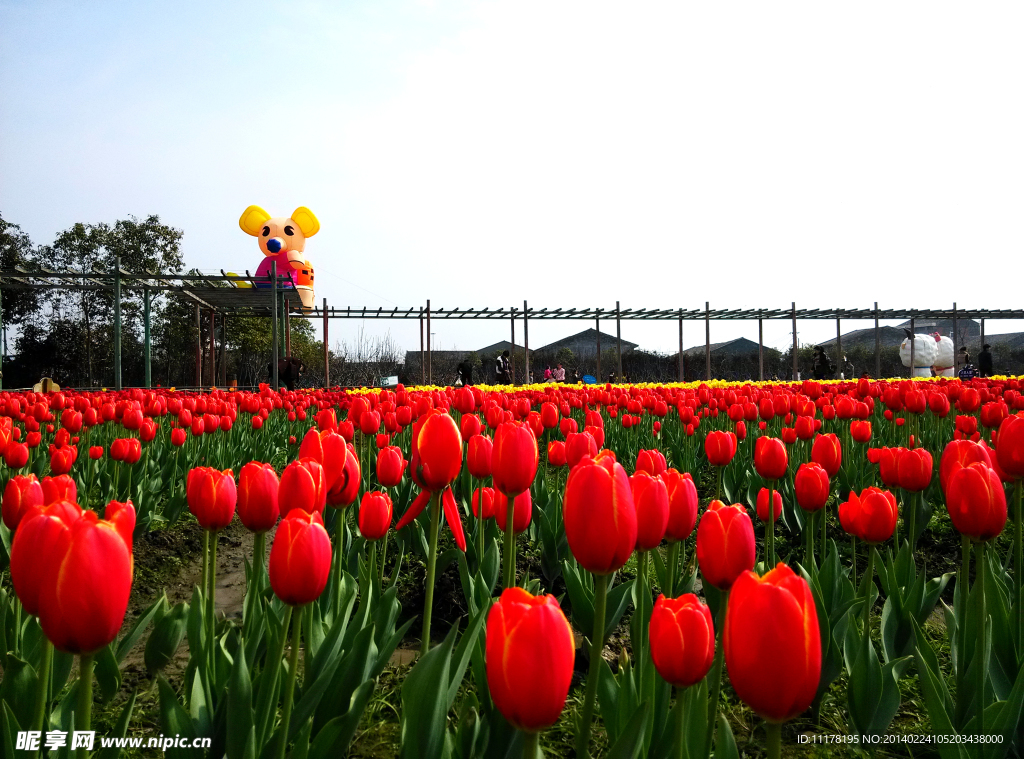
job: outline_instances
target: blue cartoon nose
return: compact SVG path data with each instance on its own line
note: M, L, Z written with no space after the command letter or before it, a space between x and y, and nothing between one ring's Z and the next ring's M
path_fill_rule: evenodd
M284 246L284 241L280 238L275 237L268 240L267 245L267 249L272 253L277 253L281 251Z

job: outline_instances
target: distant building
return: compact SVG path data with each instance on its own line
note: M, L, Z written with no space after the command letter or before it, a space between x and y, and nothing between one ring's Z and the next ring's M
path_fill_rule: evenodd
M512 354L522 355L524 348L521 344L514 345L506 339L474 351L483 359L489 359L507 350ZM529 352L531 356L536 352L532 348Z
M758 343L742 337L729 341L709 344L712 357L748 355L752 354L757 355L759 351ZM689 358L705 356L707 345L697 345L683 351L685 357ZM678 352L674 355L678 358Z
M614 336L591 328L548 344L536 350L537 354L545 354L556 355L560 349L568 349L577 357L596 356L598 351L598 334L600 334L600 344L602 352L609 350L617 350L618 339ZM628 354L638 347L638 344L625 340L621 340L622 354Z

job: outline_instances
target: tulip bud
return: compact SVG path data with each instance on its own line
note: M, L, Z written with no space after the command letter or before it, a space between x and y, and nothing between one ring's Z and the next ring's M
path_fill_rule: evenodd
M715 635L710 609L691 592L674 599L670 599L661 594L655 603L650 620L649 636L651 657L658 673L664 680L677 687L688 687L699 682L706 676L713 662L715 651Z
M634 550L637 536L637 519L628 477L611 452L606 451L593 458L585 458L570 471L566 486L563 508L566 537L571 551L579 564L595 574L611 574L623 566Z
M702 579L720 590L729 590L742 572L753 568L755 560L755 542L752 522L746 510L740 505L727 505L719 501L712 501L702 517L697 530L696 551Z
M666 485L660 477L653 476L644 470L639 470L629 479L637 518L637 535L636 550L641 551L651 550L659 545L664 537L669 517L669 498Z
M508 496L514 496L529 490L536 474L538 463L538 448L534 434L528 425L518 422L508 422L498 425L494 438L491 461L494 488Z
M532 517L532 498L529 489L516 496L513 508L513 528L514 534L520 534L528 528ZM498 489L493 489L493 508L498 527L504 534L507 530L508 497Z
M695 528L699 504L698 495L690 473L680 473L674 469L667 469L662 478L666 484L669 500L669 516L664 538L671 542L686 540Z
M479 434L469 439L467 457L467 463L470 473L474 478L483 479L490 477L492 473L493 443L491 438Z
M330 540L318 511L309 512L301 508L291 509L278 526L270 553L268 569L271 586L274 592L283 602L293 606L302 606L315 600L320 596L326 586L330 571L332 552Z
M846 532L868 543L877 544L885 541L892 537L898 518L898 511L895 498L891 492L874 487L869 487L862 490L860 494L851 491L848 500L839 506L839 516L841 525Z
M557 722L562 712L571 682L575 657L575 648L571 628L553 595L535 596L520 588L514 587L505 590L488 612L485 657L488 688L495 705L510 724L522 730L539 731Z
M1007 521L1007 505L1004 488L998 474L984 463L976 462L956 470L949 479L946 494L947 509L954 526L961 534L966 535L976 542L984 542L992 539L1001 533Z
M801 464L798 470L794 482L796 498L799 506L806 511L811 512L819 510L827 503L830 493L830 483L828 475L822 466L813 462Z
M186 483L186 493L189 509L196 517L200 525L206 530L219 531L228 525L233 518L237 499L237 493L232 470L219 471L210 467L197 467L189 471Z
M404 459L400 448L396 446L387 446L379 451L376 466L378 482L385 487L397 487L400 483L407 463Z
M252 532L264 532L272 528L277 522L279 515L279 479L272 465L254 461L250 461L241 468L237 492L237 508L240 520L245 527Z
M365 539L371 541L379 540L385 537L390 529L393 513L393 507L391 499L388 494L378 491L364 493L361 501L358 518L359 530Z
M461 469L462 455L462 440L457 426L451 416L441 410L433 409L418 419L413 425L410 472L414 482L422 488L431 492L441 491L454 481Z
M788 455L784 443L779 438L759 437L755 444L754 464L756 470L761 477L767 480L777 480L785 475L788 467Z
M313 458L300 458L291 462L282 472L278 494L279 506L282 518L286 517L293 509L321 513L326 506L327 492L323 467Z
M44 492L40 482L34 474L27 475L15 475L8 482L4 490L2 502L2 515L3 523L13 533L27 513L32 509L40 509L44 506L45 500Z

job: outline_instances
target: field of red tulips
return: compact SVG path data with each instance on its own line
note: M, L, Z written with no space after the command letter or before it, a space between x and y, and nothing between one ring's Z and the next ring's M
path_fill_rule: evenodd
M200 756L254 759L395 756L411 759L560 756L651 757L829 756L1000 757L1024 754L1024 627L1021 495L1024 472L1024 380L998 379L605 386L562 385L295 391L0 392L0 486L2 493L0 620L0 750L3 756ZM238 575L237 609L224 604L229 571Z

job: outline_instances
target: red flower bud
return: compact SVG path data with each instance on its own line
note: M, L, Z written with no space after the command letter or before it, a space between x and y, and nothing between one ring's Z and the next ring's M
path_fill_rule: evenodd
M715 651L715 635L710 609L691 592L674 599L660 595L654 605L650 620L649 636L651 656L655 667L661 677L676 687L688 687L701 681L707 674L713 662Z
M318 511L310 512L296 507L278 525L269 557L268 574L273 592L284 602L293 606L302 606L317 599L325 589L330 571L332 552L330 540Z

